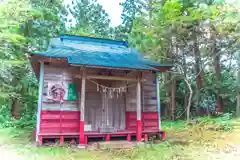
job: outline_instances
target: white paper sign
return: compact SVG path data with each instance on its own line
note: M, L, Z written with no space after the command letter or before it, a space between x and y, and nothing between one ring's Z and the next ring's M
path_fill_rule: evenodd
M84 125L84 131L91 131L92 130L91 125Z

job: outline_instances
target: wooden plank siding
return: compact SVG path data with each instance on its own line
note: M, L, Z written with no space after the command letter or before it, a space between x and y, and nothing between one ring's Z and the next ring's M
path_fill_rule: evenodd
M155 79L155 73L149 72L143 72L142 75L142 79L145 81L143 81L141 86L142 88L142 108L143 112L157 112L157 96ZM128 112L132 112L136 111L136 101L137 103L136 96L136 86L132 86L134 87L128 88L127 97L127 107L126 107ZM127 84L129 85L133 85L137 83L135 82L131 82Z
M155 79L156 81L156 74L151 72L143 72L142 74L142 78L145 80L142 83L142 90L143 112L157 112L157 99L156 84Z
M126 102L126 93L122 92L124 93L122 93L118 95L114 94L116 95L111 99L109 99L109 103L111 107L111 111L109 111L109 115L111 118L110 117L109 121L114 128L118 130L124 130L126 127L126 120L125 116L126 108L125 106ZM126 85L126 82L124 81L113 81L111 84L112 87L121 87Z
M71 101L66 100L65 99L63 103L57 102L48 102L48 100L47 93L43 93L43 99L41 115L40 133L78 133L79 131L79 124L80 114L77 100ZM77 71L77 69L72 67L68 68L54 67L47 65L45 65L44 80L44 86L46 90L48 86L48 85L55 84L70 83L74 83L75 80L73 76Z
M91 127L93 131L97 131L100 126L101 126L102 116L102 104L101 96L100 92L97 91L97 86L92 82L88 80L86 82L86 90L85 113L85 125L91 125Z
M132 130L136 131L136 110L137 106L136 101L136 88L137 82L131 81L102 80L92 79L93 80L86 79L85 106L84 123L91 126L91 131L99 131L99 128L107 125L117 130ZM80 67L71 67L65 68L47 65L44 69L44 85L45 87L50 84L59 83L72 83L76 84L78 96L76 100L69 101L65 99L63 103L51 103L47 102L47 96L43 95L42 107L40 125L40 133L79 133L80 109L79 111L80 105L81 80L75 76L80 74ZM157 130L158 128L157 97L155 79L155 74L151 72L143 72L142 77L144 80L141 85L142 95L141 103L142 107L142 126L143 130ZM111 98L97 89L96 83L111 87L130 86L132 87L127 88L126 92L117 96L116 94ZM124 76L135 77L139 76L138 72L134 72L130 75L126 75L126 72L122 71L111 71L111 76ZM110 74L104 70L98 69L87 69L87 74L99 74L106 75Z
M67 84L68 83L74 83L74 79L73 75L78 71L74 68L58 68L49 66L45 66L44 79L44 88L46 89L47 86L53 84L59 84L61 85L63 83ZM49 103L47 99L46 93L44 93L43 96L42 110L60 110L75 111L79 111L79 106L78 108L77 100L73 101L64 100L64 103L61 104L58 102Z

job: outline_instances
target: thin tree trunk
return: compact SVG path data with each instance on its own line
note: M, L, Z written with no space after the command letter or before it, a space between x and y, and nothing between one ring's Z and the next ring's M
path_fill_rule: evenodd
M171 86L171 120L175 120L176 105L176 99L175 101L176 97L176 81L175 77L172 81Z
M190 120L190 113L192 98L193 92L190 84L187 79L188 78L184 78L184 80L188 86L190 92L188 101L187 110L187 122L191 121Z
M171 120L174 120L175 119L176 103L176 80L174 74L171 74L171 78L172 80L171 85L170 89L171 87ZM174 59L176 54L177 56L178 50L176 37L177 36L173 35L171 37L171 47L170 54L169 54L171 59L171 63L174 64ZM175 30L175 28L174 24L172 24L171 29L171 31Z
M187 110L188 102L188 86L186 82L184 80L184 106L185 110ZM182 54L183 52L183 60L182 61L183 65L182 69L183 67L183 73L184 77L187 77L187 69L186 58L186 54L183 50ZM185 113L185 117L187 117L186 112Z

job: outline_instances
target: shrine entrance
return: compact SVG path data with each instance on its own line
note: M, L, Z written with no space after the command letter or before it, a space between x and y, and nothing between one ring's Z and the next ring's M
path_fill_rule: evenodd
M110 97L107 92L102 92L101 97L102 95L102 124L100 130L100 132L115 132L120 130L124 130L126 125L125 118L125 112L126 108L125 103L125 93L122 93L121 95Z
M125 118L126 112L126 96L127 88L126 82L121 81L105 80L88 80L88 82L92 87L96 89L95 95L94 96L99 95L100 97L99 96L100 101L96 102L97 104L94 110L92 110L96 113L90 117L97 115L100 115L95 118L91 118L91 125L97 130L102 133L106 133L106 132L110 133L126 129L126 122ZM87 95L86 99L90 99L91 98L87 96L93 96L88 94ZM88 110L88 105L86 110Z

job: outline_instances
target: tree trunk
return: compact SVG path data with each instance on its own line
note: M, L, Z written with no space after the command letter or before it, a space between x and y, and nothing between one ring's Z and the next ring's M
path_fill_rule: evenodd
M238 91L237 100L237 104L236 113L237 117L240 117L240 91Z
M238 68L237 79L237 101L236 112L236 116L239 117L240 117L240 57L239 60Z
M219 64L220 60L220 56L218 55L216 55L214 59L214 65L216 77L217 85L220 85L221 80L220 79L220 62ZM222 97L220 95L220 89L217 90L216 98L217 102L217 106L216 110L222 112L223 110Z
M13 99L12 103L11 108L12 117L15 119L20 119L20 115L19 100L17 99Z
M152 19L153 5L153 0L148 0L148 6L147 7L149 19L148 20L148 24L149 26L147 27L151 28L152 23Z
M217 86L216 97L216 105L215 110L218 112L223 112L224 108L223 107L223 101L221 96L220 95L220 87L221 83L220 74L220 58L219 49L217 47L216 36L213 34L215 34L213 30L212 37L213 45L212 52L214 68L215 71L216 83L218 87Z
M195 108L198 113L199 116L200 114L200 110L199 103L201 95L200 94L202 93L200 93L202 86L203 73L201 59L201 54L200 54L198 38L199 32L199 24L197 21L197 25L194 28L193 39L194 43L193 46L195 62L196 79L196 100L197 98Z
M171 97L171 88L170 90L171 84L170 86L169 81L171 78L171 74L167 72L166 71L164 78L164 83L166 84L165 89L166 87L166 98L167 100L165 102L165 117L168 119L170 119L171 115L170 117L171 105L171 101L169 97Z
M194 48L195 62L196 79L196 106L195 106L198 113L198 115L200 111L199 109L200 93L200 91L202 87L203 71L201 65L201 57L199 48L198 37L198 31L199 33L198 26L199 28L198 24L195 28L194 37L194 45L193 50Z

